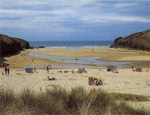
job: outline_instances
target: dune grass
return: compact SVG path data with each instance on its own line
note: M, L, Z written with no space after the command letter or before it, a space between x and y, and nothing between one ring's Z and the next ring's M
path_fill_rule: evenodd
M146 96L133 94L119 93L109 93L111 96L118 100L129 101L139 101L137 102L142 101L149 101L150 100L150 96Z
M0 93L0 114L5 115L9 114L10 115L18 114L25 115L76 115L127 115L125 114L132 115L146 115L150 114L150 111L149 111L142 109L135 109L123 102L121 103L116 103L116 99L110 94L107 93L103 91L94 89L89 92L88 92L84 89L82 87L78 87L73 89L69 92L61 88L58 89L56 88L52 90L47 90L46 92L36 93L28 89L24 90L21 94L15 95L12 91L8 90L8 91L1 90Z

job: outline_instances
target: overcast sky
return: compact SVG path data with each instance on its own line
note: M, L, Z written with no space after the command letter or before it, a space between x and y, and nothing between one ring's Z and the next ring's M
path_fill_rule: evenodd
M41 41L45 40L49 41L60 40L67 40L65 41L72 40L113 40L117 37L123 36L123 37L135 32L143 31L149 29L150 29L150 0L120 0L116 1L112 0L107 1L101 0L0 0L0 33L5 34L11 36L22 38L29 41Z

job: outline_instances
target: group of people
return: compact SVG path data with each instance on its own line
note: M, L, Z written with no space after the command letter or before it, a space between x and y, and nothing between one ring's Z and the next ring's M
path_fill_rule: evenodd
M102 85L102 81L100 80L95 79L93 83L93 85Z
M9 75L10 74L10 70L9 67L5 67L4 69L5 71L5 75Z

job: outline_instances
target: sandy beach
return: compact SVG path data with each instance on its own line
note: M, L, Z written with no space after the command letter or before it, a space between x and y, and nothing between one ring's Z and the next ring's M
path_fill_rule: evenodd
M63 70L63 73L59 73L60 69L51 69L49 75L46 71L46 69L37 69L38 74L37 72L31 73L26 73L24 69L16 68L11 68L11 72L9 76L2 76L1 74L1 87L8 89L11 89L17 92L23 91L24 88L28 88L34 91L43 91L47 89L47 88L58 87L62 87L68 90L69 90L74 87L81 86L82 86L86 89L89 90L92 88L101 88L108 92L128 93L134 94L145 95L150 96L150 88L146 83L150 81L150 69L143 69L143 72L134 72L130 69L118 69L119 73L117 73L107 72L106 69L87 69L87 73L77 73L78 69L73 69L76 73L71 73L72 69L61 69L62 72ZM88 79L89 77L93 77L100 78L104 81L102 86L92 86L88 85ZM54 78L53 77L57 79L57 81L51 81L43 80L47 78L48 75L50 78ZM64 73L65 70L67 70L71 72L69 73ZM3 68L2 70L1 68L1 72L4 72Z
M107 73L106 68L102 69L86 69L87 73L77 73L78 69L78 68L74 69L70 68L70 69L53 69L55 68L50 69L50 73L47 73L45 68L44 67L44 65L67 65L67 63L61 62L56 62L51 60L29 56L27 54L28 52L35 51L52 51L50 52L46 52L39 54L42 55L51 55L73 57L82 57L99 56L104 55L106 56L105 60L108 59L107 61L113 60L114 61L130 61L134 59L139 61L144 61L148 63L149 63L150 59L150 52L145 52L129 50L116 49L112 49L107 47L99 47L95 48L85 48L80 50L74 51L72 51L67 48L52 48L32 49L20 52L20 54L5 58L5 63L10 64L10 74L11 75L7 76L1 74L4 73L4 68L0 68L0 88L9 89L13 90L15 93L19 93L28 88L29 89L36 92L46 91L48 89L59 87L65 88L68 92L72 88L80 86L84 87L88 91L94 88L98 89L99 88L107 92L125 93L130 94L136 94L141 95L150 96L150 86L145 83L150 82L150 71L149 64L145 65L143 69L142 67L142 72L133 72L130 64L130 68L121 69L117 68L119 73L108 72ZM103 80L103 85L99 86L90 86L88 83L89 77L93 77L100 78ZM36 67L36 72L30 73L26 73L24 68L28 66L42 66L43 68L37 69ZM45 80L48 76L51 78L55 78L58 80L54 81L49 81ZM148 101L145 106L150 108L150 105ZM70 73L65 73L63 72L66 70L70 71ZM115 57L111 59L109 56L111 55ZM71 73L72 70L76 71L74 72L76 73ZM58 73L60 70L64 73ZM103 58L99 60L104 60ZM120 56L118 55L121 54Z

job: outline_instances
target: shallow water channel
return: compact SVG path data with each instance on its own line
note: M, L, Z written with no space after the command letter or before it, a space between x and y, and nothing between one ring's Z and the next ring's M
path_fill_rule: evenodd
M54 56L38 55L38 53L41 53L41 51L37 51L38 52L29 52L28 55L30 56L43 58L48 59L54 61L60 62L71 63L67 65L53 65L54 68L80 68L84 67L89 68L106 68L106 66L112 64L112 65L116 65L120 68L125 68L127 64L130 64L130 62L111 62L101 61L95 60L100 58L103 56L95 57L82 57L78 58L72 57L64 57ZM96 65L95 64L99 66L93 66L92 64ZM42 53L43 52L44 52L43 50ZM89 65L90 64L92 65Z

